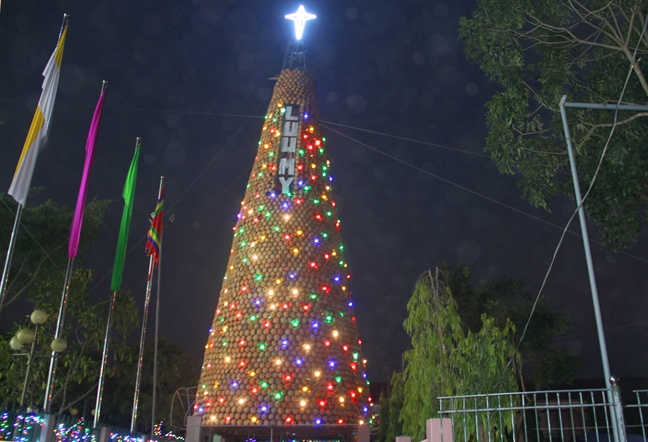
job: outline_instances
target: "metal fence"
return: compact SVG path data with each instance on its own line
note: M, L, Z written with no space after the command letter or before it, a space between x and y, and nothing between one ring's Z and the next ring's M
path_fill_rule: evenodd
M648 441L648 390L634 390L634 403L630 403L625 407L626 421L626 428L630 440L632 435L640 435L642 438L634 438L639 440Z
M457 396L439 398L439 417L451 419L452 428L441 428L442 442L539 442L610 442L614 440L633 442L648 442L646 435L648 404L648 391L636 391L636 402L625 407L621 417L617 419L615 410L621 410L620 402L612 403L617 396L609 395L605 388L585 391L572 390Z

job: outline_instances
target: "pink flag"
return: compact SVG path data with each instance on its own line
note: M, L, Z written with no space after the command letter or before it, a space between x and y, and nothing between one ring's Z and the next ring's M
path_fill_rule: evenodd
M86 144L86 152L84 168L75 211L70 234L70 239L68 249L68 258L74 258L77 254L85 207L86 196L90 173L94 160L94 149L98 131L105 92L105 87L103 87L92 120Z

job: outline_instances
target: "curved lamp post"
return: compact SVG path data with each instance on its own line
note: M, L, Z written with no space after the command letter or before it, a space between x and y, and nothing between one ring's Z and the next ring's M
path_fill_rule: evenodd
M37 334L40 326L46 322L48 315L42 310L33 310L29 320L35 325L35 329L25 328L19 330L15 336L10 339L10 347L16 351L21 351L23 345L31 345L29 353L15 353L14 356L27 356L27 366L19 406L23 407L30 374L33 363L34 355ZM59 353L63 352L67 347L67 342L61 338L52 340L51 347L54 352Z

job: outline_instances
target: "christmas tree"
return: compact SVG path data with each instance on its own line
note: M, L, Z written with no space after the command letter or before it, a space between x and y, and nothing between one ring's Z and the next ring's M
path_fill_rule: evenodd
M195 409L202 414L202 425L252 425L285 426L357 425L368 422L369 390L353 306L348 287L349 276L333 192L333 181L325 139L318 123L319 113L315 83L308 73L302 44L296 41L288 46L284 67L277 80L262 130L257 153L236 225L230 256L205 354Z

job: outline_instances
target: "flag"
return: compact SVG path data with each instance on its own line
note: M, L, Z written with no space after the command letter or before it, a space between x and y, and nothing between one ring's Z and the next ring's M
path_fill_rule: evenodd
M159 263L160 254L162 239L162 229L164 202L164 185L162 185L153 217L151 226L148 232L146 247L146 251L147 255L152 256L154 262L157 266ZM152 275L152 270L148 277L150 281Z
M133 208L140 150L140 145L138 141L136 148L128 173L122 194L124 201L124 207L115 257L111 285L111 289L116 292L120 287L122 280L127 245Z
M91 168L94 162L94 149L97 136L105 93L105 86L102 90L94 112L86 143L86 153L84 167L74 216L71 228L69 245L68 246L68 257L73 258L77 256L79 242L83 219L87 190Z
M44 78L42 85L42 93L20 156L8 194L12 196L18 203L24 206L26 201L38 155L46 143L57 90L66 34L68 25L66 23L59 38L58 43L47 64L42 74Z

